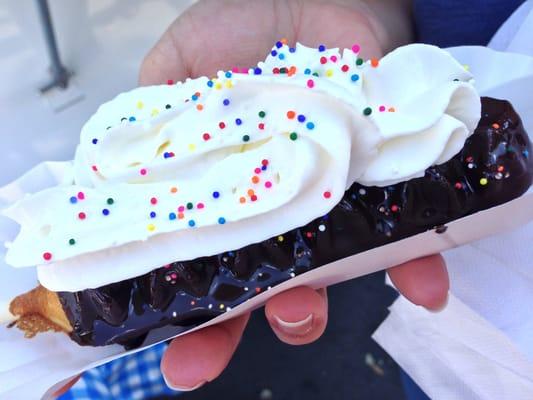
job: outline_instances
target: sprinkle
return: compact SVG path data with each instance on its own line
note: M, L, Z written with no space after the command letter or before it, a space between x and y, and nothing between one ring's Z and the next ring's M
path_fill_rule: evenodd
M184 213L180 212L178 214L178 219L183 219L184 217Z
M260 75L262 72L261 68L257 67L255 68L254 69L254 74L256 75Z
M108 205L110 205L114 204L114 199L112 198L108 198L106 201Z
M177 193L178 190L177 187L171 187L170 190L171 193Z
M297 134L296 132L292 132L289 137L290 137L290 139L294 141L297 140Z
M165 106L165 110L166 108L167 110L171 108L171 105L170 104L166 104Z
M263 130L264 130L265 126L265 124L263 123L259 123L258 125L258 129Z
M292 47L290 49L289 47L289 52L292 53L296 52L296 49Z
M355 53L359 53L360 49L360 46L358 44L354 44L352 47L352 51Z
M283 45L284 44L280 41L277 41L275 45L277 48L281 48Z
M173 80L172 79L168 79L167 81L167 85L172 85L173 84Z
M94 172L97 172L98 170L97 166L96 165L92 165L92 167L91 167Z
M258 115L260 118L264 118L266 116L266 112L264 111L260 111L258 114Z
M303 115L298 115L298 118L297 118L299 122L303 123L306 119L307 118Z
M359 79L359 75L357 74L353 74L352 76L351 74L351 79L353 82L357 82Z
M136 106L138 109L142 109L144 106L143 102L142 101L138 101L136 104Z
M328 69L326 72L326 76L329 77L333 76L333 71L332 69Z
M386 107L382 105L382 106L379 107L379 111L382 112L384 112L386 109Z
M148 224L147 226L147 230L153 232L156 228L157 227L153 224Z
M255 194L255 191L253 189L249 189L247 192L248 195L251 196Z
M375 68L379 66L379 60L376 58L372 58L371 61L371 66Z
M481 178L479 182L482 186L483 186L487 185L488 181L487 178Z
M262 167L261 165L261 170L264 171L268 168L266 167L268 166L264 165Z
M204 141L208 141L211 137L209 133L204 133L202 136Z
M373 110L369 107L368 107L364 109L363 112L364 115L367 116L371 115L372 111Z
M214 191L212 194L213 198L217 199L218 198L220 197L220 193L218 191Z
M77 197L79 200L83 200L85 199L85 195L83 191L82 193L81 191L77 193Z
M326 229L325 225L322 224L318 226L318 230L321 232L324 232Z
M253 195L252 197L251 195L251 201L254 202L258 199L257 195Z
M337 56L333 55L330 57L330 60L333 62L337 62Z
M278 55L278 56L280 60L284 60L285 58L285 54L281 53Z
M71 202L69 203L76 204L78 200L77 197L73 196L71 196L69 200Z
M212 88L214 84L212 80L210 80L207 82L207 86L211 88Z
M260 179L258 176L253 176L251 180L253 181L251 182L255 184L259 183Z
M191 142L188 146L189 151L195 151L196 147L196 145L192 143Z
M255 168L254 171L256 174L260 174L261 172L261 168Z
M250 140L250 136L248 135L244 135L242 138L242 139L244 142L248 142Z
M341 68L342 72L347 72L349 70L349 66L345 64L345 66L344 64Z
M365 61L361 58L358 58L356 61L356 65L359 66L361 66L364 62Z
M265 183L265 187L267 188L271 188L272 187L272 183L270 181L266 181Z
M226 106L228 106L230 104L230 100L228 99L224 99L223 101L223 105Z
M158 201L156 197L152 197L150 200L150 203L153 205L157 204Z
M69 242L68 240L69 245L74 245L76 243L75 239L71 238L70 240L69 238Z
M325 45L322 44L318 46L319 53L320 52L324 52L326 49Z
M281 235L277 237L278 242L283 242L284 241L284 237Z
M462 183L458 182L456 182L454 186L457 190L458 188L458 190L463 188L463 187Z
M388 112L395 112L396 111L394 107L390 107L388 110Z
M323 194L324 198L329 199L331 196L331 192L329 191L325 191Z
M232 77L232 73L229 71L228 70L225 74L226 79L227 78L231 78Z
M49 252L45 252L44 254L43 252L43 258L46 262L47 261L51 260L52 256L53 255Z
M219 219L218 217L218 223L221 224L225 224L226 221L224 217L220 217Z
M312 130L315 128L315 124L312 122L308 122L306 125L307 129Z
M492 124L492 128L495 129L499 129L500 127L501 126L497 123L493 123L495 124Z
M269 161L267 159L263 159L261 163L264 167L265 166L269 164Z
M98 139L97 138L93 138L92 141L92 143L96 145L98 141Z
M239 198L239 202L242 204L246 202L246 198L242 196Z
M294 111L288 111L287 114L286 113L288 119L294 119L296 114Z
M240 125L242 124L242 120L239 118L238 117L235 121L236 125Z
M185 209L186 208L182 205L178 207L178 212L180 212L180 213L184 211Z
M110 212L109 209L103 209L102 212L103 215L105 216L109 215Z
M391 211L393 212L397 212L399 209L400 208L396 205L394 203L391 207Z
M139 170L141 171L139 171L142 176L143 174L143 176L147 174L147 169L143 168L141 169Z
M150 215L150 218L154 218L158 215L155 213L157 212L151 211L149 215Z
M132 117L129 117L129 121L132 122L136 121L136 118L134 116L130 116Z
M196 107L196 108L198 111L202 111L204 107L202 104L198 104Z
M310 75L311 74L311 70L308 68L307 67L304 71L305 76L306 75Z
M325 57L321 57L320 59L320 63L322 64L326 64L327 62L327 58Z
M174 212L170 212L168 217L170 221L171 220L175 220L176 218L176 214Z
M80 220L84 220L86 218L86 214L84 212L80 212L78 215L78 217Z
M152 118L153 117L159 114L159 110L157 109L152 109L151 114Z
M366 194L366 189L362 188L359 189L359 194L364 195Z
M196 223L195 222L195 221L191 219L191 220L188 221L188 225L191 227L194 227Z
M192 202L188 202L186 205L186 208L189 210L193 209L194 206Z
M310 88L313 88L314 86L314 81L311 79L310 78L307 82L307 86Z
M200 202L197 204L197 208L199 209L203 209L205 207L204 203Z
M218 124L220 129L224 129L226 126L224 122L219 122L219 124Z

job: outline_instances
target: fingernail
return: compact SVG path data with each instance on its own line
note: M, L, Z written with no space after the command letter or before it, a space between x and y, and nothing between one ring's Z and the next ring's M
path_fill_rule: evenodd
M163 373L163 377L166 384L169 388L175 391L188 392L193 391L199 388L208 382L204 380L200 382L196 385L192 387L183 386L183 387L170 383L166 376Z
M447 294L446 298L443 304L437 308L433 309L429 309L427 310L433 313L438 313L444 310L448 304L449 299L449 295Z
M309 314L305 319L299 321L293 322L289 322L282 319L275 315L273 317L279 330L288 335L295 336L302 336L310 332L313 326L313 314Z

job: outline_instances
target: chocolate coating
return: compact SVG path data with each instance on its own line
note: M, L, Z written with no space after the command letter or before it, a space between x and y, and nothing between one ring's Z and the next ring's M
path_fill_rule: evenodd
M482 117L475 132L466 142L462 151L444 164L427 169L424 177L386 187L365 187L355 183L346 192L340 203L328 214L304 226L268 240L214 256L170 264L139 277L97 288L72 293L60 291L59 296L65 311L73 327L72 339L82 345L102 345L118 343L130 348L140 346L151 329L174 324L179 331L195 326L216 316L277 284L324 264L435 228L439 231L446 230L444 224L472 213L501 204L520 196L531 186L533 174L533 159L529 140L518 115L507 101L482 98Z

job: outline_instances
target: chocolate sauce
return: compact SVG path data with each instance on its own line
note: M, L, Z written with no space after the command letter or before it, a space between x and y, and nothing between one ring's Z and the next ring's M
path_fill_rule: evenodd
M142 276L98 288L72 293L60 292L59 296L65 311L74 328L71 337L80 344L97 346L118 343L130 348L139 346L152 329L168 325L179 327L178 331L195 326L221 314L261 292L293 277L330 262L432 229L443 232L446 223L472 213L504 203L523 194L533 182L533 158L530 154L531 145L519 117L507 101L482 98L482 117L475 132L466 142L462 151L444 164L427 169L424 177L386 187L367 187L354 183L340 202L330 213L304 226L268 240L214 256L170 264Z

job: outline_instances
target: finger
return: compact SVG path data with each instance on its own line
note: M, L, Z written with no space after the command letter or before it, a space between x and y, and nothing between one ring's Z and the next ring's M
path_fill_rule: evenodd
M226 70L236 67L243 68L253 66L267 54L274 42L278 40L276 23L278 19L273 16L274 10L262 1L250 1L244 8L240 2L201 2L192 6L175 20L143 61L139 78L141 85L165 83L169 80L182 81L189 77L212 76L219 70ZM289 28L288 15L284 15L283 22ZM239 16L238 21L235 20L235 15Z
M161 364L161 370L168 386L173 389L183 391L193 390L218 377L228 364L240 340L245 327L249 318L249 313L235 318L203 329L173 340L163 356Z
M446 306L449 288L449 277L444 260L441 255L434 255L423 258L416 259L389 269L388 272L390 278L398 290L409 300L414 304L423 306L431 310L439 310Z
M58 397L62 396L64 394L77 383L81 376L80 374L79 376L78 376L70 381L64 386L53 394L53 396Z
M327 325L328 313L328 307L327 294L325 289L321 289L317 291L307 287L300 287L288 290L277 295L268 301L265 307L265 315L276 336L282 341L288 344L297 345L308 344L318 339L323 333Z

